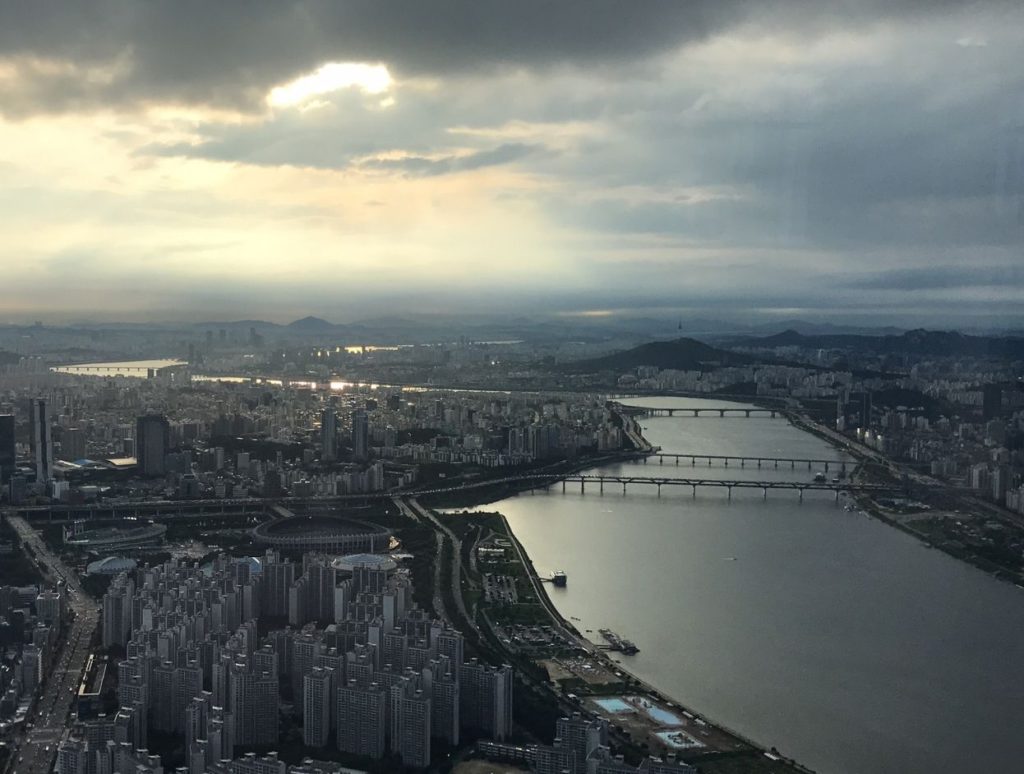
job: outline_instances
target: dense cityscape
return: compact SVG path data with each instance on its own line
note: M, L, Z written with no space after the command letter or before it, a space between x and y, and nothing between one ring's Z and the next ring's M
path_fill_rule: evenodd
M617 460L664 462L665 450L646 443L637 415L618 395L691 395L720 406L760 406L825 439L854 458L850 470L795 486L833 488L879 518L1007 580L1024 582L1021 360L936 355L927 342L949 334L835 337L827 348L812 334L762 338L674 339L623 350L592 345L588 358L555 357L524 342L488 346L467 342L396 348L333 346L335 365L310 366L275 343L253 337L242 343L200 329L184 360L115 332L119 352L136 360L69 364L56 353L8 354L0 381L0 474L3 480L5 575L0 597L5 653L0 704L9 770L87 774L114 772L327 772L449 767L483 759L544 772L724 772L738 751L758 749L689 712L682 718L656 689L633 679L600 648L627 653L636 647L613 632L584 636L552 608L542 584L566 580L538 575L500 514L447 510L570 479L581 470ZM548 392L506 391L524 369L547 373ZM794 771L799 766L771 753L743 771ZM25 329L59 352L62 331ZM312 348L292 352L326 352L329 333L317 332ZM398 370L424 384L385 386ZM105 334L90 336L99 357ZM567 373L575 389L558 388Z

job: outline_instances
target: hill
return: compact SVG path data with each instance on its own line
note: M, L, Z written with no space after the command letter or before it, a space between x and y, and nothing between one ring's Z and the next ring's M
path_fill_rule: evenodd
M772 336L734 340L730 344L737 347L756 348L798 347L808 349L834 349L882 354L906 354L940 356L983 357L1003 359L1024 359L1024 338L969 335L954 331L931 331L920 329L908 331L900 335L871 336L844 334L818 335L805 335L791 329Z
M574 372L589 372L610 371L623 372L646 366L677 370L695 370L721 365L742 365L752 362L752 358L712 347L694 339L684 337L675 340L650 342L628 350L601 357L568 364L565 369Z

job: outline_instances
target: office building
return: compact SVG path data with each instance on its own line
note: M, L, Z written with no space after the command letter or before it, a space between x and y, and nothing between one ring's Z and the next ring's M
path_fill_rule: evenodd
M364 460L368 458L369 445L369 431L368 416L365 411L355 411L352 420L352 443L353 453L356 459L360 460Z
M0 414L0 483L7 483L15 467L16 459L15 428L15 417L10 414Z
M59 459L63 460L72 461L80 460L86 456L86 436L85 432L81 427L63 428L60 434L60 446Z
M337 434L338 422L337 415L332 406L324 409L321 415L321 429L320 434L322 451L321 452L321 461L330 462L337 460Z
M33 399L30 404L31 448L36 477L36 482L40 484L48 482L52 478L53 455L50 420L46 401L42 399Z
M166 464L166 458L170 443L170 430L168 420L162 415L147 415L138 418L136 424L136 441L135 446L139 472L143 477L155 477L164 475L167 471Z

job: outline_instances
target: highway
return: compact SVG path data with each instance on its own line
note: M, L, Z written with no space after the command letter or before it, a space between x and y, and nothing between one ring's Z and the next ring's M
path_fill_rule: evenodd
M65 580L69 606L74 613L74 620L54 657L51 667L44 676L44 689L28 716L24 733L11 740L12 752L8 769L13 774L49 774L53 767L57 747L70 724L67 719L89 655L90 645L99 617L100 606L83 591L74 572L65 566L49 549L38 534L21 517L8 517L11 525L19 535L24 545L32 546L37 564L52 577Z

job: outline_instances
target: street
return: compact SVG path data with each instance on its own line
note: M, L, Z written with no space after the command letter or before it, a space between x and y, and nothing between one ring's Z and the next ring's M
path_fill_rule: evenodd
M32 547L37 565L52 576L65 580L68 606L74 613L74 621L54 656L51 669L44 676L45 691L37 697L33 711L29 713L24 733L11 740L12 753L8 770L17 774L47 774L52 770L57 748L69 725L67 719L88 658L91 640L99 618L100 606L83 591L74 572L70 570L51 552L39 535L21 517L7 517L25 545Z

